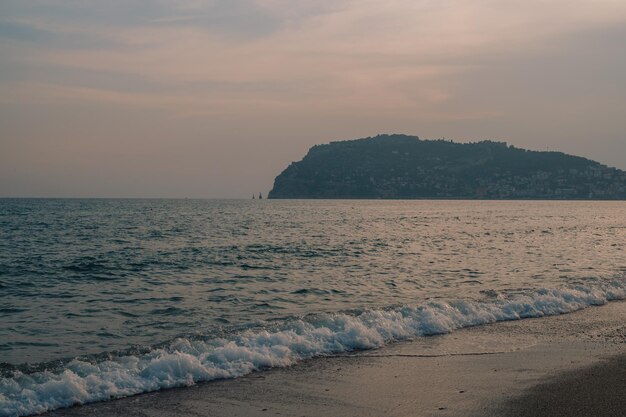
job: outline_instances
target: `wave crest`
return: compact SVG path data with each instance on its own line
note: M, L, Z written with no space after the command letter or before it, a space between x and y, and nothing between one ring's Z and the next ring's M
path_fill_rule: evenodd
M129 354L98 362L75 359L55 371L44 371L28 374L16 371L10 376L0 380L0 417L25 416L74 405L123 397L168 388L192 385L197 382L236 377L267 368L288 366L305 359L356 350L379 348L388 343L423 336L447 333L460 328L516 319L564 314L594 305L602 305L608 301L626 298L626 281L617 280L610 282L599 282L586 286L581 285L552 289L542 289L516 295L496 294L492 300L480 302L463 300L431 302L417 307L406 306L375 310L367 310L352 314L345 313L321 314L301 319L294 319L262 329L250 329L226 337L203 340L177 339L165 346L152 349L145 353L134 355Z

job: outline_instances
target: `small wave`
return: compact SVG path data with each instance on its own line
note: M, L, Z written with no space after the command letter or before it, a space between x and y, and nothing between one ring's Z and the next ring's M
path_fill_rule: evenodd
M155 309L150 312L151 315L163 315L167 316L176 315L180 315L184 313L184 310L179 308L170 306L170 307L163 308L159 309Z
M222 337L199 340L180 338L170 343L139 352L107 357L100 360L73 359L54 371L46 370L26 374L17 369L0 381L0 417L25 416L74 405L123 397L156 390L191 385L197 382L236 377L267 368L288 366L305 359L355 350L378 348L388 343L423 336L447 333L460 328L516 319L564 314L594 305L602 305L608 301L626 298L626 281L615 281L586 286L579 285L553 289L543 289L510 295L500 293L483 302L457 300L432 302L416 307L407 306L347 313L322 314L270 324L263 328L250 329Z
M101 271L106 269L106 266L101 262L93 260L81 260L74 263L64 266L63 269L73 272L84 273L96 272Z
M24 312L29 310L27 308L17 307L7 307L5 308L0 308L0 313L5 314L14 314ZM1 285L0 288L2 288Z
M304 295L326 295L332 293L330 292L332 291L323 289L315 288L300 288L302 289L295 290L291 292L291 294Z

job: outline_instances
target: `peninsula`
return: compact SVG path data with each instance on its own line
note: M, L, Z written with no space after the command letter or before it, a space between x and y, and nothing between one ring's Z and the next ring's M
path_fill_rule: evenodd
M431 198L496 199L596 199L617 200L626 199L626 172L585 158L552 151L531 151L490 140L471 143L457 143L446 140L420 140L417 136L397 135L378 135L378 136L313 146L301 161L290 164L276 179L267 198L356 199L408 199Z

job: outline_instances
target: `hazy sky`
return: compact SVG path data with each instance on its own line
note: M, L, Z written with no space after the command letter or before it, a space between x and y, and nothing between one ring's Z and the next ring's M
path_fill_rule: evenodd
M560 150L626 169L626 1L622 0L384 0L212 0L149 1L145 0L0 0L0 196L236 197L248 197L254 192L268 192L276 175L292 161L299 160L313 144L385 133L415 134L423 138L447 138L461 141L499 139L523 148Z

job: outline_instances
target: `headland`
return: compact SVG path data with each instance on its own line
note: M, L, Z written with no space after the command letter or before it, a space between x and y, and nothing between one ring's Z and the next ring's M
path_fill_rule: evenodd
M275 180L268 198L337 199L573 199L590 199L615 200L626 199L626 172L583 157L568 155L561 152L531 151L511 146L504 142L486 140L473 143L457 143L446 140L420 140L417 136L395 135L380 135L362 139L333 142L312 147L301 161L290 164Z

